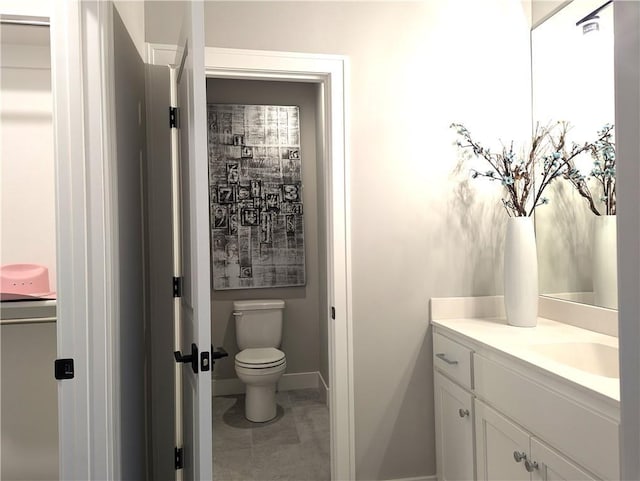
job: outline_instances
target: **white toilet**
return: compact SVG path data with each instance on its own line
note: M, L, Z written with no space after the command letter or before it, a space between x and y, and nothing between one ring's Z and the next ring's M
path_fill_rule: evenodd
M278 349L281 343L282 337L283 312L285 305L284 300L248 300L233 302L237 344L240 351L235 357L235 369L239 379L246 384L245 417L252 422L266 422L276 417L276 406L275 395L276 385L286 368L286 361L285 354Z

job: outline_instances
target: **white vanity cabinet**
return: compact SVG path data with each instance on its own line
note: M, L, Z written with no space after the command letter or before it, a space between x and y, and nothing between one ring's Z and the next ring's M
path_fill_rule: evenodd
M477 461L477 480L482 481L495 481L499 480L520 481L584 481L597 479L534 437L522 428L494 410L480 400L475 400L475 418Z
M519 359L487 346L481 342L434 324L433 347L437 475L439 481L465 480L490 481L582 481L619 479L618 456L618 422L610 408L601 408L601 399L591 399L588 393Z

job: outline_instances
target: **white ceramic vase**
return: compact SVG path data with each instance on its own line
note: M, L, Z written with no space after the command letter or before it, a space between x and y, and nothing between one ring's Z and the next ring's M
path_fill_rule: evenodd
M532 217L510 217L507 224L504 255L504 298L507 321L511 326L526 327L533 327L537 326L538 308L538 267L537 254L533 221Z
M592 273L593 279L594 301L595 305L612 309L617 309L618 302L617 295L617 270L616 215L603 215L594 217L593 230L593 268Z

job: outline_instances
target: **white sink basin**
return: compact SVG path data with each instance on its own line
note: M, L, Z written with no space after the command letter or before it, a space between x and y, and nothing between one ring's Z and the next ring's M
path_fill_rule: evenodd
M552 360L586 372L592 374L612 378L619 378L619 367L618 348L603 344L591 342L565 342L563 343L537 344L529 347L531 350Z

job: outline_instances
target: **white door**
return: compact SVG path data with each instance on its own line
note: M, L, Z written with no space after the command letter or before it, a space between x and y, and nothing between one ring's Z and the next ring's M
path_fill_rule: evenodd
M529 459L529 434L480 401L476 400L475 407L476 440L477 460L477 481L531 481L531 476L524 463Z
M176 382L178 387L182 384L182 396L176 395L178 449L182 443L183 468L178 470L178 479L203 480L212 479L212 433L210 351L211 342L208 177L204 56L203 2L181 2L183 20L173 78L175 83L175 105L178 109L177 135L172 136L177 142L176 152L178 160L179 189L174 190L179 200L174 209L174 217L178 218L179 239L176 263L177 277L184 278L176 312L176 346L186 361L177 373ZM191 347L197 346L197 354Z
M435 407L437 472L439 481L472 481L474 477L473 436L473 418L472 395L436 371L434 377Z
M577 480L584 481L596 481L595 477L589 474L573 463L561 455L534 438L531 438L531 458L536 467L533 476L533 480L558 481L573 481Z

